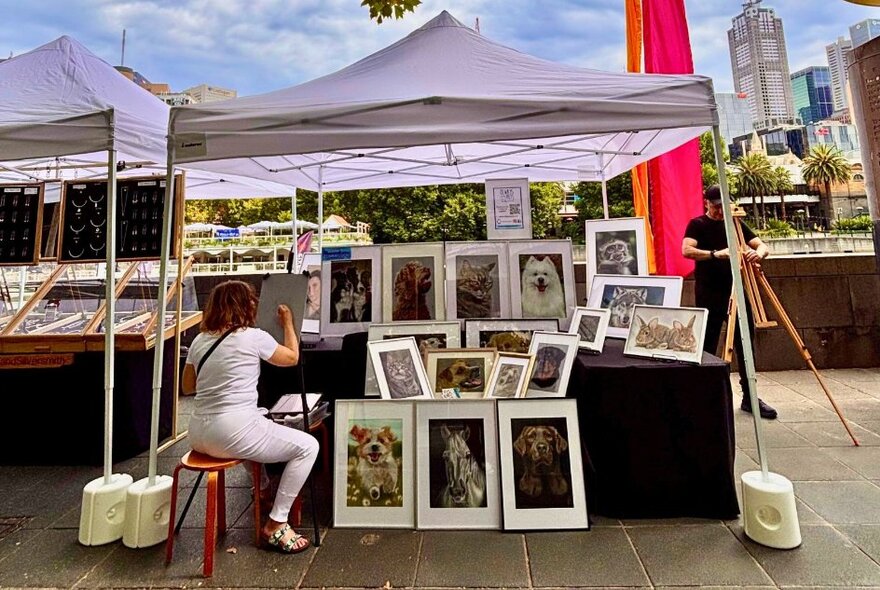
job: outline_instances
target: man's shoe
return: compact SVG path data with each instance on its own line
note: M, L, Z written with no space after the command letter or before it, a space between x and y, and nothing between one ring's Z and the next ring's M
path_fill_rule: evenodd
M759 399L759 411L761 418L771 420L777 418L777 411L766 403ZM749 396L743 396L741 406L741 410L752 414L752 409Z

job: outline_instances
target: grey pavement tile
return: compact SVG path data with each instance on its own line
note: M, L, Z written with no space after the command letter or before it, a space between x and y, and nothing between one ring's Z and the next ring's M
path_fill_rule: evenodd
M875 421L880 420L880 398L869 398L871 399L848 400L839 401L838 404L845 417L858 423L861 421Z
M859 421L858 425L874 434L880 435L880 420L875 421L871 420L869 421Z
M835 402L840 403L846 401L873 400L873 398L857 385L853 386L839 382L833 379L823 379ZM802 396L823 405L830 405L830 401L825 390L815 378L812 382L789 386L793 391Z
M621 521L617 519L599 515L593 514L589 514L589 523L591 528L600 527L618 527L622 526Z
M667 527L697 525L722 524L722 520L691 517L675 517L671 518L656 518L634 519L622 519L623 526L627 528L642 527L658 527L662 526Z
M523 535L496 531L424 531L415 586L450 587L529 587L529 579Z
M658 585L701 585L705 584L732 585L748 584L765 585L772 582L726 526L720 524L673 527L635 527L627 530L653 584Z
M759 397L766 402L772 405L781 403L792 402L799 402L804 399L803 395L787 386L774 384L762 385L759 380L758 389ZM738 407L741 400L739 395L732 396Z
M869 558L847 538L830 526L801 525L802 544L798 548L787 550L774 549L756 543L745 537L741 529L737 533L747 549L780 587L791 586L807 587L820 586L880 586L880 566Z
M421 534L415 531L399 530L330 529L327 533L303 582L303 586L314 587L381 587L387 583L394 587L410 587L415 577Z
M866 480L859 482L799 482L795 484L794 489L796 496L802 500L823 519L832 524L880 524L880 488Z
M806 398L799 402L785 402L774 406L778 413L778 419L782 422L806 422L839 421L838 417L834 412L830 404L821 404Z
M734 471L735 481L739 482L743 473L755 470L759 470L760 468L756 460L751 457L741 450L737 449L735 454Z
M825 449L828 454L857 472L868 479L880 479L880 447L862 446L858 447L850 446L845 447L838 447Z
M793 481L852 481L864 479L859 474L827 454L826 449L818 449L814 447L808 448L790 448L772 449L767 453L770 471L778 473ZM746 449L744 452L757 462L757 449Z
M815 445L795 432L786 425L778 421L771 421L763 420L762 425L762 434L767 448L779 448L810 447ZM753 421L750 418L744 426L738 421L736 433L736 444L738 448L748 449L757 447Z
M231 527L245 512L251 510L252 504L252 494L250 488L229 487L227 484L226 491L226 508L227 526ZM196 493L183 524L183 528L205 528L207 494L206 487L206 480L203 480ZM187 499L193 487L181 488L178 494L176 519L180 518Z
M764 377L779 384L789 386L803 384L816 383L815 377L811 371L802 369L800 370L774 371L759 373Z
M804 502L800 499L796 497L795 499L796 503L796 507L799 523L802 525L825 525L829 523L826 521Z
M20 529L9 534L0 540L0 568L3 568L2 561L17 551L21 545L27 542L42 531L29 529Z
M824 370L822 374L827 374L831 377L845 383L853 383L872 382L880 384L880 370L874 368L870 369L860 368L852 369L832 369Z
M844 525L835 527L844 534L870 557L876 562L880 563L880 525Z
M644 586L650 583L624 529L606 529L579 532L530 533L526 535L533 585L537 587L577 587L586 586L619 587Z
M853 447L853 442L843 424L839 422L810 422L790 423L785 426L819 447ZM858 425L848 418L849 425L861 446L880 446L880 436Z
M77 530L45 530L30 537L0 563L0 587L71 587L81 578L110 554L118 544L88 547L79 544Z

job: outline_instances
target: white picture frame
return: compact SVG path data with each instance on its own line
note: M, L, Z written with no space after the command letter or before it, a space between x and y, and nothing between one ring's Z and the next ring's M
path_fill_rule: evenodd
M424 355L425 350L432 348L461 348L461 327L459 321L429 322L399 322L388 324L372 324L368 330L368 342L411 336L415 338L420 354ZM370 357L367 353L366 358L365 387L364 392L365 397L380 397L376 374Z
M607 337L626 339L628 334L632 309L636 304L659 305L663 307L680 307L683 278L674 276L634 276L612 275L595 275L593 279L587 306L591 308L609 309L610 315Z
M535 359L525 397L532 398L565 397L573 365L579 349L579 338L578 334L562 333L535 332L530 345L529 354L533 355Z
M350 333L366 331L371 323L381 321L381 306L377 303L381 295L381 248L377 246L347 246L345 247L325 247L322 255L321 316L320 333L322 337L340 337Z
M445 247L446 269L446 317L463 321L469 319L497 319L511 317L508 269L508 259L507 244L503 242L448 242ZM491 282L491 287L486 287Z
M321 301L322 297L321 290L321 274L322 268L321 255L318 253L307 253L303 255L299 273L309 273L309 280L304 308L302 312L302 332L307 333L320 334ZM315 281L317 281L317 293L314 292Z
M672 360L701 365L708 315L708 310L704 308L651 306L645 305L636 305L633 310L633 318L624 348L624 355L658 359Z
M416 244L382 245L382 282L384 289L382 299L382 318L385 323L401 321L442 321L446 318L444 281L445 277L444 260L444 247L442 243L420 243Z
M532 334L536 331L554 332L559 330L559 320L554 318L544 319L525 319L465 320L465 346L469 348L495 348L502 352L514 352L527 353Z
M485 184L487 220L487 239L492 240L517 239L532 239L532 229L530 191L528 178L516 178L514 179L486 179Z
M414 404L409 402L372 400L336 400L334 413L335 427L334 527L347 527L413 528L415 524L415 453ZM380 459L375 461L360 451L367 444L378 444Z
M499 529L501 525L501 502L495 403L491 400L456 400L414 404L416 412L416 429L417 497L416 526L420 529ZM457 454L460 461L467 461L469 474L465 486L449 485L446 462ZM449 463L453 471L457 471L459 465L457 461Z
M525 396L533 368L535 357L530 354L503 352L499 352L496 359L487 387L485 397L493 399L502 399L521 398Z
M589 525L584 479L576 399L526 400L497 400L499 449L501 473L503 523L505 530L588 529ZM550 469L533 469L535 456L550 461ZM547 442L546 451L537 454L535 442Z
M603 351L605 339L610 318L610 313L609 309L576 307L574 313L568 332L579 336L579 349L598 354Z
M559 319L560 329L567 330L575 306L576 290L571 241L566 240L537 240L508 242L511 311L511 317L524 319L533 318L548 318Z
M485 397L491 375L496 361L497 350L489 348L448 348L444 349L430 349L425 351L423 358L428 381L432 394L436 398L440 398L443 391L447 389L457 389L460 398L480 399Z
M373 365L381 398L389 400L398 400L429 399L433 398L424 368L423 362L414 337L405 337L367 343L369 355ZM389 375L403 377L396 381L389 379Z
M615 275L649 275L645 221L643 217L590 220L585 221L586 267L586 285L588 290L591 285L592 277L598 274Z

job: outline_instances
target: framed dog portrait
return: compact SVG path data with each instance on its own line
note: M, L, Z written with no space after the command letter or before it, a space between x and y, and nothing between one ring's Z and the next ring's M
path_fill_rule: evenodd
M334 527L387 527L410 528L415 524L415 496L414 479L415 457L414 408L412 403L375 400L362 401L336 400L335 405L335 434Z
M644 276L596 275L593 279L588 300L588 307L608 309L610 313L607 336L624 339L628 336L632 311L635 305L653 305L665 307L680 307L681 294L683 281L681 277L665 276Z
M570 240L509 241L509 258L512 317L519 318L547 318L558 319L562 329L567 329L571 315L575 306L575 285L571 244Z
M577 334L536 332L533 336L530 346L529 354L533 355L535 359L533 368L526 392L526 397L565 397L573 364L578 352L579 337Z
M382 317L384 322L409 321L428 321L443 320L445 316L444 269L444 251L442 242L430 244L403 244L382 246L383 291Z
M381 251L379 246L353 246L349 247L325 247L322 257L321 281L320 332L322 336L343 336L349 333L366 331L371 323L381 321L381 308L373 302L381 293Z
M455 321L429 323L419 322L399 322L391 324L372 324L368 331L368 341L378 341L411 336L415 338L419 353L423 358L425 351L432 349L461 348L461 332L459 322ZM369 354L367 360L365 386L365 397L380 397L376 375Z
M499 449L501 474L503 523L505 530L566 529L589 529L576 403L575 399L554 399L550 400L501 400L497 401Z
M397 400L406 399L433 398L415 339L410 337L368 342L368 353L372 362L380 394L383 399Z
M616 275L648 275L646 231L645 221L643 217L591 220L585 221L585 238L587 257L587 288L590 288L592 277L597 274Z
M500 352L527 353L534 331L543 331L554 332L559 330L559 323L557 319L504 319L500 320L465 320L466 347L470 348L495 348Z
M511 317L509 290L507 243L501 242L450 242L445 245L446 267L446 288L447 318L464 320Z
M603 349L611 311L607 309L596 309L576 307L568 333L579 335L579 349L599 354Z
M486 397L500 399L519 398L524 397L531 376L534 363L534 356L530 354L499 352L486 390Z
M424 352L424 364L433 395L436 399L444 389L457 389L460 398L481 398L485 396L489 377L495 363L496 349L448 349L430 349Z
M302 313L302 332L320 334L321 302L321 255L317 253L306 253L303 258L299 273L308 274L308 284L304 309Z
M501 525L501 507L495 403L490 400L457 400L415 404L417 441L417 499L416 526L421 529L498 529Z
M697 364L701 364L708 312L705 308L670 308L654 306L636 305L633 310L629 332L624 349L624 355L674 360Z

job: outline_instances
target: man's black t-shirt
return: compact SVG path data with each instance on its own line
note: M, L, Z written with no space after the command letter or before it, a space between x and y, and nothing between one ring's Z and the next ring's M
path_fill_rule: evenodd
M710 259L696 261L695 272L695 298L697 306L712 308L726 307L731 294L732 284L732 276L729 260ZM724 220L715 220L705 215L690 220L685 232L685 237L696 240L698 249L705 250L722 250L728 247L724 224ZM753 231L745 224L741 223L744 239L747 244L756 237Z

